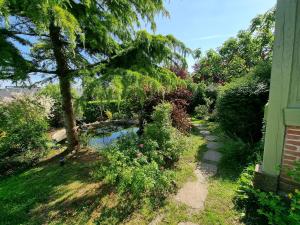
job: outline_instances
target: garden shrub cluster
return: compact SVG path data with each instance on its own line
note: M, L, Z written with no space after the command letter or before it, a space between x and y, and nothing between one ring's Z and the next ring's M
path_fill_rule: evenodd
M111 118L113 117L113 114L117 113L120 115L122 110L120 110L120 107L118 102L114 101L89 101L83 105L83 117L86 123L87 122L94 122L96 121L109 119L109 118L106 113L108 111L112 113Z
M261 139L261 131L264 112L264 105L266 104L268 95L266 87L261 86L246 79L242 79L246 81L239 82L241 81L240 79L237 83L232 83L225 88L227 88L219 99L217 107L218 113L218 119L222 128L229 136L234 137L240 137L243 141L253 143Z
M146 125L144 134L140 137L135 134L121 138L115 144L111 145L106 148L101 150L102 161L95 172L95 176L104 180L105 183L115 187L120 196L126 196L139 202L146 198L151 199L156 203L165 197L174 190L175 186L174 179L174 174L170 168L173 167L182 152L186 147L186 139L176 128L172 127L171 118L172 105L168 103L164 103L155 107L155 110L152 117L153 122Z
M1 169L1 173L4 173L16 166L22 163L30 164L35 162L44 152L43 150L47 148L48 139L46 133L48 126L47 120L50 118L50 114L53 103L51 99L46 97L30 96L15 96L15 99L8 101L0 101L0 147Z
M248 143L256 143L262 138L262 128L264 113L264 108L268 98L268 85L265 80L270 74L270 67L262 66L258 66L253 72L244 77L239 78L232 82L225 85L222 89L219 97L217 101L217 110L218 120L222 129L231 137L237 137ZM260 78L264 76L264 80Z
M269 192L264 192L260 190L254 188L253 184L254 170L254 166L248 166L245 170L241 175L239 182L239 186L234 200L236 208L242 212L243 212L245 216L244 219L247 224L252 224L263 225L268 224L273 225L284 225L299 224L300 218L300 191L296 190L294 193L290 193L287 197L279 195L275 193Z
M172 124L175 127L179 130L184 133L190 130L191 129L191 125L188 113L188 108L192 100L192 96L193 96L192 92L184 88L179 88L171 92L163 94L165 95L159 94L157 94L153 96L148 98L145 102L143 106L143 118L141 118L147 121L147 122L151 122L152 120L151 114L152 114L156 106L161 103L165 101L166 101L172 104L171 118Z

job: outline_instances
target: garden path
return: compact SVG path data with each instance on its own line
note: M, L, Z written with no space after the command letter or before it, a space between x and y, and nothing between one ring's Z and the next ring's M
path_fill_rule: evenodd
M221 146L222 148L222 143L218 141L218 137L211 134L206 125L198 124L194 125L198 130L200 135L206 139L207 143L207 151L203 155L202 160L198 164L194 171L196 176L196 180L187 182L183 186L174 197L174 200L189 207L191 210L195 210L199 211L203 210L205 206L205 202L208 192L208 181L209 177L214 176L217 172L218 167L217 166L220 160L221 160L222 154L218 151ZM155 225L159 224L163 219L164 215L160 215L148 225ZM177 224L180 225L197 225L188 221L187 221Z

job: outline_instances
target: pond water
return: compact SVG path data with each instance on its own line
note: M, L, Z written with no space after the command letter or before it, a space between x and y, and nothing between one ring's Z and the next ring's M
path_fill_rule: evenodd
M121 137L130 133L135 133L139 130L138 129L137 127L131 127L129 128L128 128L120 130L114 132L106 133L108 134L99 135L92 137L89 141L89 145L92 147L98 148L100 147L104 147L110 144L115 140L120 137Z

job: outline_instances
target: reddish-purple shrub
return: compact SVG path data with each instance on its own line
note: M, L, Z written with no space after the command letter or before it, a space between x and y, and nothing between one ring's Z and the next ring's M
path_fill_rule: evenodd
M153 111L155 106L164 101L168 101L172 104L173 108L171 115L172 122L174 127L175 127L182 132L186 132L191 129L191 125L190 120L187 113L187 109L192 100L192 93L188 90L183 88L179 88L174 91L167 93L163 96L164 95L156 95L148 99L147 100L144 105L143 109L144 115L143 114L143 119L147 121L151 121L151 115Z

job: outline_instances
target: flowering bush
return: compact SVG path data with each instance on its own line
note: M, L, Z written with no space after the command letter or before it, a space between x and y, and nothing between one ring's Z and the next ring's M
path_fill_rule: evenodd
M32 152L41 153L46 146L47 140L46 132L48 127L47 120L52 115L50 114L53 103L52 99L42 96L38 97L33 95L27 96L17 95L15 98L9 101L0 101L0 129L1 133L0 140L0 157L6 157L22 153L26 153L32 157Z

